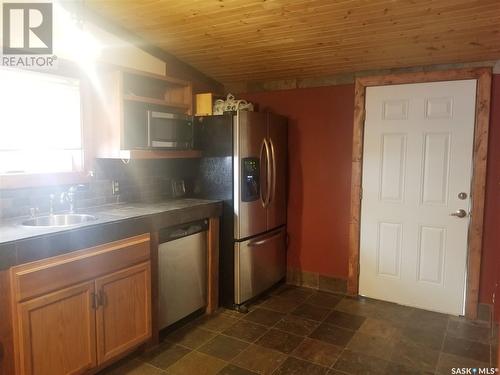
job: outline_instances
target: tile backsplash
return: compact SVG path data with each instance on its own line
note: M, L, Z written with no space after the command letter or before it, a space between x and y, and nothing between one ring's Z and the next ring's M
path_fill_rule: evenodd
M77 208L82 208L122 202L151 201L170 198L172 196L171 183L172 179L184 179L186 184L186 196L191 196L199 161L195 159L143 160L133 160L125 165L121 160L101 159L96 161L95 175L87 185L77 194ZM55 212L68 210L68 203L60 203L60 194L68 189L70 185L60 186L39 187L16 189L0 190L0 218L8 218L29 215L30 208L38 208L40 214L49 212L49 194L55 194L54 205ZM112 195L112 180L118 181L120 191L118 195Z

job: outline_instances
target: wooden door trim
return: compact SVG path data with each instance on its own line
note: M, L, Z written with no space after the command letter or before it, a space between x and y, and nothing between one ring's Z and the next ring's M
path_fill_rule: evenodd
M469 230L469 236L467 254L467 276L466 287L465 316L470 319L476 319L479 296L479 291L482 245L486 179L487 157L492 75L491 68L469 68L454 70L397 74L357 78L355 82L355 89L352 164L351 189L351 203L349 229L349 257L348 294L357 295L359 290L360 233L362 170L366 88L372 86L377 86L473 79L477 80L473 164L471 203L471 211L472 215Z

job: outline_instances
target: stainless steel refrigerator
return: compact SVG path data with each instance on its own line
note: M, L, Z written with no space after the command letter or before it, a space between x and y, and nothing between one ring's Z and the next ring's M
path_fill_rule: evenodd
M286 274L287 138L287 118L269 113L239 111L218 116L199 117L195 123L195 145L203 151L203 157L200 163L200 178L196 185L199 195L208 198L224 200L224 212L221 229L220 274L220 294L222 303L227 306L240 307L284 278Z

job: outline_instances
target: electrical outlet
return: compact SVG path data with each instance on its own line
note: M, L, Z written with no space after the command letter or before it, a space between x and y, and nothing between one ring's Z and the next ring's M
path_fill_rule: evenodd
M120 188L119 181L115 180L113 180L112 183L112 194L115 196L120 194Z

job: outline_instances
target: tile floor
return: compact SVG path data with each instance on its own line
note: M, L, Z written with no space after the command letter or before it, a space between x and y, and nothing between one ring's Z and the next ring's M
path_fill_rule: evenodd
M492 339L492 330L487 322L468 322L460 318L363 298L353 298L284 285L253 305L248 314L241 314L234 311L223 309L213 316L200 318L167 335L160 346L152 351L132 356L104 373L115 375L248 375L257 373L278 375L293 374L451 374L451 367L487 367L496 362L496 341Z

